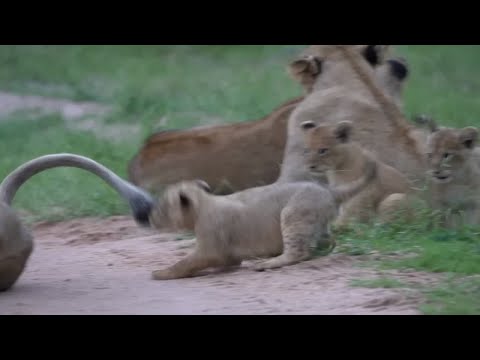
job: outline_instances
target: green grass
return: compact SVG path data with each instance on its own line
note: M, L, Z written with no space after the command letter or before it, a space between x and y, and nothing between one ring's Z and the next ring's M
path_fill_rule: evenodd
M89 132L70 129L59 115L32 116L24 113L13 114L8 119L0 119L0 174L2 178L23 162L44 154L56 152L72 152L92 157L125 178L127 163L146 136L162 124L167 128L184 128L205 123L214 118L226 123L262 117L282 102L300 94L302 90L286 75L285 66L304 46L297 45L269 46L185 46L4 46L0 47L0 90L26 94L51 96L80 101L93 101L111 106L115 109L105 121L109 124L134 124L140 126L140 133L117 142L99 139ZM409 61L411 73L405 94L406 115L425 113L435 116L440 123L452 126L480 125L480 79L478 72L480 46L397 46L395 51ZM480 274L480 238L478 229L470 229L448 232L429 228L424 218L413 224L399 224L389 227L360 227L339 237L340 249L352 255L366 254L374 250L383 253L402 253L414 255L395 260L381 261L380 266L387 268L412 268L418 270L446 273L461 277ZM50 219L57 220L83 216L104 216L129 212L128 208L113 190L96 177L78 169L61 168L38 174L24 185L14 201L15 207L31 214L30 220ZM428 293L429 302L424 309L426 313L479 313L478 284L477 280L460 285L456 282L446 283Z
M383 277L382 278L374 279L371 280L357 279L351 281L351 286L363 287L370 288L401 288L405 286L403 283L393 278Z
M100 216L125 213L129 209L115 191L96 176L80 169L70 168L56 168L36 175L29 181L24 184L14 200L15 207L26 211L33 215L27 220L58 220L75 217L95 215ZM0 158L1 177L3 178L13 169L34 157L50 153L67 152L81 154L89 157L120 173L125 166L125 160L130 154L133 148L127 144L120 146L107 141L101 142L88 133L68 130L63 126L64 122L57 114L26 121L20 118L11 117L1 125L0 153L5 154L11 154L15 156L4 156Z
M424 313L430 315L480 315L480 301L477 299L480 298L480 279L477 277L472 279L453 278L441 285L432 289L427 289L426 291L428 302L421 306L420 310Z
M372 226L364 225L356 225L342 231L337 240L339 244L336 250L354 256L376 254L381 253L365 264L369 266L374 266L383 271L395 269L404 269L441 274L447 276L447 280L441 280L437 288L433 289L426 288L422 289L426 297L426 303L422 306L421 310L428 314L450 313L463 314L480 313L480 298L478 294L480 282L476 280L463 283L463 279L480 274L480 227L449 230L442 229L435 226L434 217L428 210L419 208L416 220L409 222L399 220L388 226L377 224ZM361 279L354 282L354 286L373 287L402 287L393 277L374 281Z

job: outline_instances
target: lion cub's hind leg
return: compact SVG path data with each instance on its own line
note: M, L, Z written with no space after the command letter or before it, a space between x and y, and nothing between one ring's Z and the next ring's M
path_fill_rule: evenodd
M313 251L319 243L330 237L324 235L326 230L325 219L329 214L322 214L322 207L312 199L299 197L295 203L287 205L281 212L281 232L283 240L283 253L278 256L262 262L254 266L254 270L261 271L292 265L308 260L312 257Z

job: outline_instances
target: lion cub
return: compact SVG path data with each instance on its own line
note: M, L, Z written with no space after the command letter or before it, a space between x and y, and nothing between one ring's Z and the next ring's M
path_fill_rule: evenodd
M465 224L470 225L480 225L480 153L477 147L478 137L478 129L474 127L467 127L460 129L433 126L427 141L427 155L429 182L429 198L432 208L441 211L443 225L449 227Z
M400 205L405 203L410 192L411 186L406 177L394 168L380 161L369 151L363 148L350 138L354 129L353 123L349 121L343 121L337 124L316 126L315 122L307 121L302 124L302 128L305 132L306 149L305 153L307 165L312 173L326 174L330 185L335 186L347 184L362 176L365 163L374 161L377 165L378 173L375 179L363 190L342 205L340 209L340 214L334 225L339 227L347 225L351 221L367 222L376 217L383 221L388 221L396 210L400 210Z
M311 182L301 182L269 185L263 187L244 190L241 199L212 195L207 184L200 181L181 182L167 188L161 199L153 208L149 218L151 224L157 229L194 232L197 238L195 251L167 269L154 271L151 276L156 280L162 280L191 277L201 270L213 267L239 266L243 260L261 258L272 258L254 266L255 270L273 269L294 264L309 259L316 245L330 241L330 224L338 214L338 207L344 201L355 195L371 182L376 175L376 162L366 162L363 176L345 186L341 186L330 189ZM250 191L253 196L246 196Z

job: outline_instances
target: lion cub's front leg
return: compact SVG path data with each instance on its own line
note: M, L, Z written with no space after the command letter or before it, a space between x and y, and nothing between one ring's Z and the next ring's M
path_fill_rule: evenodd
M209 256L196 249L193 253L187 256L173 265L165 269L152 271L152 280L167 280L192 277L200 271L212 267L216 267L223 266L225 262L218 258Z

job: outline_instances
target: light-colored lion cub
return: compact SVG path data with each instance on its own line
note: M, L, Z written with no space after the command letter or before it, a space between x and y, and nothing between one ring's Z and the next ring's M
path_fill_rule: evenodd
M338 207L344 201L355 195L371 182L376 174L376 163L367 161L363 176L345 186L341 186L330 189L318 184L307 182L300 182L270 185L262 187L260 192L257 187L242 192L253 192L252 196L243 196L242 200L210 194L207 183L199 181L178 183L167 188L163 196L153 208L149 218L151 225L158 229L165 230L194 232L196 236L196 246L194 252L167 269L154 271L152 277L156 280L163 280L190 277L204 269L215 267L239 266L243 260L262 258L271 258L255 266L255 270L273 269L294 264L309 259L312 255L312 249L320 243L330 243L330 224L338 215Z
M368 186L341 206L339 216L335 223L339 227L344 226L353 221L367 222L377 218L383 221L388 221L402 205L406 203L411 187L406 177L394 168L382 162L369 151L362 147L351 138L354 127L351 121L343 121L337 124L317 126L313 121L307 121L301 124L305 132L306 149L305 153L307 165L312 173L327 174L328 182L331 186L338 186L350 183L363 175L364 167L367 162L376 162L378 168L377 175Z
M480 173L479 150L476 146L478 141L478 129L474 127L467 127L460 129L433 126L427 142L427 149L429 184L429 198L432 208L442 211L442 224L448 227L464 225L480 225Z

